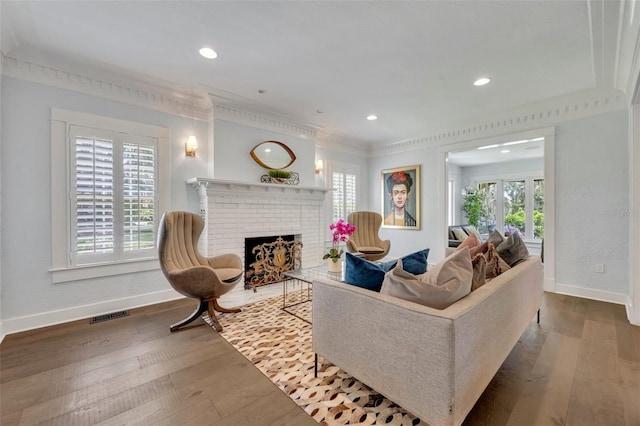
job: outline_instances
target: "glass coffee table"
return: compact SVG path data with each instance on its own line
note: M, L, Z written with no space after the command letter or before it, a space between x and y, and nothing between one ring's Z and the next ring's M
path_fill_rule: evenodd
M307 268L302 268L285 272L284 275L287 279L283 281L283 310L288 313L306 322L311 323L310 318L304 316L302 311L298 309L299 306L312 300L312 281L318 278L325 278L337 281L343 281L344 273L344 261L342 272L329 272L326 264ZM293 289L289 289L289 284L292 284Z

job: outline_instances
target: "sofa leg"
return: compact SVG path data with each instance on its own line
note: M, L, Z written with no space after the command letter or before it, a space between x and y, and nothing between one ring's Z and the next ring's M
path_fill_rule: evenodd
M538 309L537 314L537 323L540 324L540 309Z
M318 355L319 354L315 353L314 370L314 377L317 378L318 376Z

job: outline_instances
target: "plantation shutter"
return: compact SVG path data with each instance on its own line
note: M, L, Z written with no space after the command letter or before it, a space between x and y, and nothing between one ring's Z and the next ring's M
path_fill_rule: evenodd
M113 253L114 249L115 228L114 217L114 144L112 140L91 136L80 136L75 138L75 225L75 251L77 255L84 255Z
M69 257L71 265L83 265L150 257L155 254L155 223L157 219L157 141L152 138L74 126L70 126L70 140L72 168L72 177L70 185L70 198L71 250Z
M154 233L155 181L155 150L153 146L124 143L122 158L123 164L123 191L124 213L124 251L128 251L150 249L154 249Z
M334 223L341 218L346 220L347 216L352 212L356 211L357 199L357 178L355 174L351 173L337 172L332 172L332 179L333 197L332 222Z

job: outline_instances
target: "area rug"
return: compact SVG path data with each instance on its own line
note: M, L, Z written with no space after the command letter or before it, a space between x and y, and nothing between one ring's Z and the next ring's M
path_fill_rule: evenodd
M243 306L241 313L217 314L223 329L221 335L321 425L425 425L420 420L335 366L320 357L318 377L314 378L314 354L312 348L312 325L299 318L304 318L311 322L311 302L303 302L288 309L299 317L282 310L283 298L279 296ZM210 319L205 314L204 318L211 325ZM291 300L291 293L286 301Z

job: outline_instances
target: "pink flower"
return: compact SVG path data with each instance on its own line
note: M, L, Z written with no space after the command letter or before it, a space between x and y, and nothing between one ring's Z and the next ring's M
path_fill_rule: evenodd
M339 259L343 252L339 247L340 242L345 242L349 241L349 237L353 234L356 229L356 227L344 221L344 219L339 219L336 223L332 223L329 227L332 232L332 247L329 253L325 254L323 258L325 259L330 258L335 259Z

